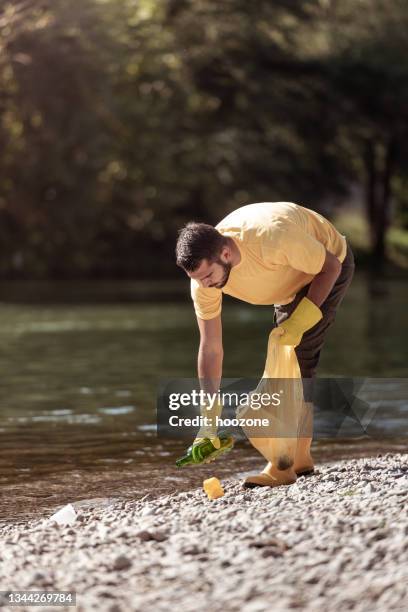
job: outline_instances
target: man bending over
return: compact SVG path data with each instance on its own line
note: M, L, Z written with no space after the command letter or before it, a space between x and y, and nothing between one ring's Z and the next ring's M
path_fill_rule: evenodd
M274 305L274 322L281 330L278 343L294 346L302 378L313 382L327 331L334 321L337 310L353 277L354 269L354 257L346 238L323 216L303 206L286 202L267 202L246 205L230 213L214 227L204 223L189 222L180 231L176 249L177 265L184 269L191 280L191 293L200 333L200 342L198 354L198 377L211 382L213 393L218 390L222 375L223 350L221 314L223 293L254 305ZM294 469L297 474L313 471L313 462L310 454L311 434L298 440ZM312 403L312 384L304 387L305 402Z

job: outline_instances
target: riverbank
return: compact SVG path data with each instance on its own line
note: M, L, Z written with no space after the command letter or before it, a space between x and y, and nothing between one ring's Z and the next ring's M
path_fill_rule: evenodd
M99 610L113 612L145 609L164 610L176 606L186 611L201 609L254 612L292 610L349 610L364 611L403 610L407 600L408 569L406 563L408 547L408 517L405 511L408 491L408 454L389 453L370 458L346 459L323 463L314 476L298 478L297 484L287 487L246 490L241 488L242 477L223 479L225 496L210 502L201 489L133 501L102 500L74 504L79 516L73 526L61 528L39 519L23 525L5 525L0 528L0 589L56 589L77 591L77 611ZM211 471L217 475L215 462Z

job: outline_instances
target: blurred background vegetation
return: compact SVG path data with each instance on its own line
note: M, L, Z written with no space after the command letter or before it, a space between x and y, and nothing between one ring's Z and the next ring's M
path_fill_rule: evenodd
M173 256L178 227L192 219L215 223L231 210L249 202L282 200L293 201L327 214L350 239L362 263L374 263L376 271L383 262L408 267L408 3L404 0L71 0L1 0L0 5L0 274L3 279L126 278L170 277L179 275Z

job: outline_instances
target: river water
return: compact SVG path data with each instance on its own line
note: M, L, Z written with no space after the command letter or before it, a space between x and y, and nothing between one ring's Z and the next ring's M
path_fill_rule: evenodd
M2 377L0 392L0 447L1 521L22 521L34 515L46 515L57 505L82 499L103 499L111 497L138 497L186 489L200 484L205 477L216 473L220 478L243 473L264 463L248 442L240 442L226 458L208 467L177 471L173 462L187 444L176 440L157 438L155 429L157 388L160 380L178 377L194 377L198 342L198 330L189 297L189 285L185 280L172 283L97 283L19 284L3 285L0 313L0 362ZM406 279L388 279L374 283L358 272L340 309L321 356L319 376L343 376L385 378L407 377L407 345L408 311L406 299ZM224 296L223 322L224 334L224 376L259 378L263 370L267 338L273 320L271 307L254 307ZM318 439L314 445L317 460L340 456L373 454L395 448L406 449L407 398L390 404L385 424L386 438Z

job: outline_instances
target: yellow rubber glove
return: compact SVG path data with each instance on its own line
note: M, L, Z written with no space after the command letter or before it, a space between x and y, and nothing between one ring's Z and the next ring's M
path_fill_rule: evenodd
M319 307L306 297L303 297L291 315L282 323L272 330L270 336L275 340L277 344L282 345L297 346L301 341L302 337L305 332L313 327L321 320L323 316Z
M200 406L200 415L207 418L207 425L203 425L199 430L193 444L194 444L206 438L210 439L214 447L218 450L221 445L220 441L217 435L218 426L217 425L216 418L221 416L223 407L221 403L217 399L210 408L209 404L204 404Z

